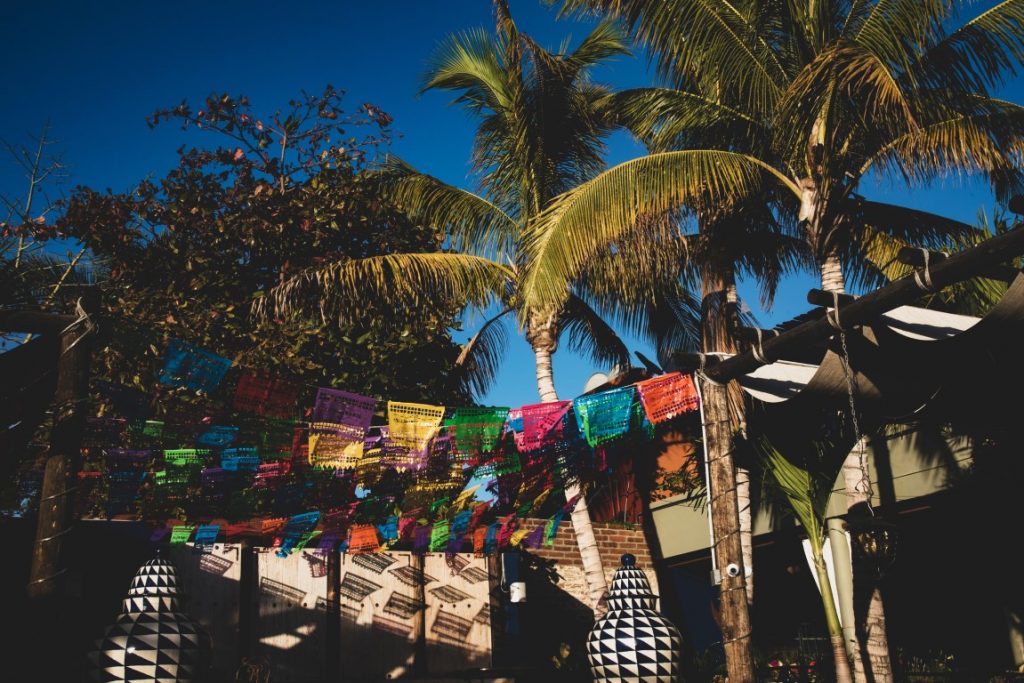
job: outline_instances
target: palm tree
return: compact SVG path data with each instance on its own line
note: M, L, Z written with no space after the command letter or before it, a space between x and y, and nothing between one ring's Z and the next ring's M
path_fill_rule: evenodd
M761 301L769 306L781 276L807 261L803 243L794 237L794 226L785 210L775 206L779 198L766 196L724 208L705 200L703 211L698 211L697 232L691 236L693 245L688 262L702 272L719 276L722 281L717 285L707 278L702 312L704 323L703 352L734 354L737 350L736 329L738 301L736 290L736 273L754 277L761 286ZM699 122L692 112L701 106L688 92L667 88L639 88L616 93L610 106L616 113L617 121L645 143L649 154L726 143L738 136L758 142L762 139L736 130L734 122L712 115ZM752 605L754 584L750 472L746 467L736 467L736 488L747 603ZM730 415L734 431L745 431L742 395L736 386L731 391Z
M821 462L793 463L768 443L760 443L757 448L761 453L765 471L773 484L773 489L781 494L800 523L808 538L836 664L836 678L839 683L848 683L852 678L837 607L834 601L824 554L824 543L826 536L826 514L833 484L838 473L834 469L824 474Z
M641 333L683 336L695 317L679 276L666 264L680 256L681 240L668 239L662 258L643 262L596 258L589 268L634 284L627 296L612 296L600 286L580 286L554 306L527 307L520 293L525 261L521 238L527 225L547 207L552 198L597 174L603 167L603 138L612 128L602 106L609 91L587 80L587 70L604 59L627 52L622 32L611 22L600 22L574 50L551 53L517 30L504 0L495 0L496 36L477 30L453 36L438 49L422 87L457 92L456 101L479 120L472 164L481 181L481 194L457 189L393 159L377 177L393 200L415 220L445 227L450 240L448 251L432 254L404 254L333 263L301 274L275 289L266 305L282 310L306 305L343 318L359 315L362 301L371 298L392 308L396 318L421 307L453 304L482 310L497 302L499 312L485 322L464 347L459 363L475 373L475 388L481 392L493 378L507 339L506 318L518 315L534 355L538 392L542 402L559 400L553 381L552 357L562 339L602 363L628 364L628 349L585 299ZM572 518L593 608L602 611L606 581L584 496L579 497ZM565 488L567 500L578 497L580 484L568 482ZM659 299L643 298L656 280ZM673 280L665 283L660 274L670 272Z
M661 116L664 136L678 135L686 146L620 164L558 198L534 225L531 246L534 262L524 290L531 305L551 304L563 295L565 279L573 277L592 254L613 241L639 215L715 203L718 210L771 186L788 195L783 202L796 212L826 290L843 291L847 280L871 276L863 248L876 234L926 244L941 237L928 220L901 226L885 219L889 209L865 215L851 199L864 176L896 179L914 188L950 172L983 173L1002 197L1020 184L1018 165L1024 134L1024 108L992 97L990 92L1024 55L1024 1L1007 0L952 29L959 20L960 3L872 0L803 3L742 1L722 4L690 0L650 3L639 0L569 0L567 9L582 7L621 16L654 52L661 70L675 88L651 93L650 115ZM885 656L878 655L875 680L891 680ZM691 131L718 134L715 144ZM726 623L742 617L726 614Z

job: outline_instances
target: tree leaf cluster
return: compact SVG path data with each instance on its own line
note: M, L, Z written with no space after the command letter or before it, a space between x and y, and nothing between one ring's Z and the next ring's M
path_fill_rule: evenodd
M214 145L180 148L176 166L160 179L147 178L126 193L80 187L72 193L55 228L57 236L76 239L89 248L101 269L103 329L96 376L151 390L166 342L176 337L225 356L242 368L268 370L310 385L333 385L384 398L441 402L469 402L465 385L452 368L459 351L450 334L456 310L442 306L406 310L399 322L370 296L341 325L314 302L307 312L263 317L251 314L252 302L289 277L317 265L411 251L439 253L443 238L436 230L408 220L383 199L367 168L388 145L390 117L370 104L348 113L341 106L342 93L330 87L317 96L303 94L285 109L265 117L257 116L246 98L212 94L198 111L186 103L153 114L152 126L175 122L199 136L208 131Z

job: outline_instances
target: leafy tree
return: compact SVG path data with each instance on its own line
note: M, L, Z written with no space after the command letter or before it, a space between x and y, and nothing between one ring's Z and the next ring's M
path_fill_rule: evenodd
M152 389L165 342L176 337L219 353L247 368L263 369L312 385L332 385L392 399L469 402L466 377L453 371L458 349L449 336L454 310L436 306L411 313L396 327L389 311L368 298L361 303L360 314L340 324L321 315L282 315L268 321L249 316L250 303L293 274L315 264L411 250L439 251L442 237L436 230L411 222L382 199L375 184L366 180L368 166L388 144L390 117L369 103L350 113L341 108L341 93L329 86L318 97L304 94L282 111L260 118L245 97L211 95L198 112L186 103L153 114L151 126L170 121L216 135L217 146L181 148L177 165L160 180L145 179L129 192L118 193L76 188L50 235L78 239L102 265L106 276L101 283L105 334L98 356L96 376L146 389Z
M0 264L0 307L61 307L70 292L66 285L85 284L90 280L91 269L85 249L79 247L62 258L58 254L58 248L34 237L58 209L57 193L66 176L64 163L60 154L52 151L54 144L48 123L31 147L0 140L9 160L24 173L25 185L15 194L0 191ZM11 343L21 341L14 336L7 334Z

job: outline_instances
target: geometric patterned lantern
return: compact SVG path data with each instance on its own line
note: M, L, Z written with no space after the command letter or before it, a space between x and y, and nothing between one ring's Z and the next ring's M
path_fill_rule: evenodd
M682 638L676 627L655 610L656 596L652 595L646 574L635 566L636 558L630 554L622 555L622 567L615 572L608 601L609 611L596 622L588 637L587 644L588 659L594 680L599 683L674 683L678 680L680 667Z
M203 679L209 665L211 645L209 637L197 623L180 611L179 600L182 596L176 568L167 560L158 557L144 564L133 579L128 596L124 601L122 613L89 655L90 680L104 682L124 681L162 683L189 683Z

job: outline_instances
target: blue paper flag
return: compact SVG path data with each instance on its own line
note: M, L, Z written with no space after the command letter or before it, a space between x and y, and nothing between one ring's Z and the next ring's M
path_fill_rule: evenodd
M184 387L197 391L212 392L218 387L232 364L230 360L180 340L171 340L164 356L164 365L159 380L161 384Z
M196 440L197 445L213 448L223 448L229 446L238 438L240 428L232 426L214 425L199 435Z
M219 525L209 524L207 525L201 525L196 529L194 539L193 539L195 550L202 553L210 553L212 545L216 543L220 528Z

